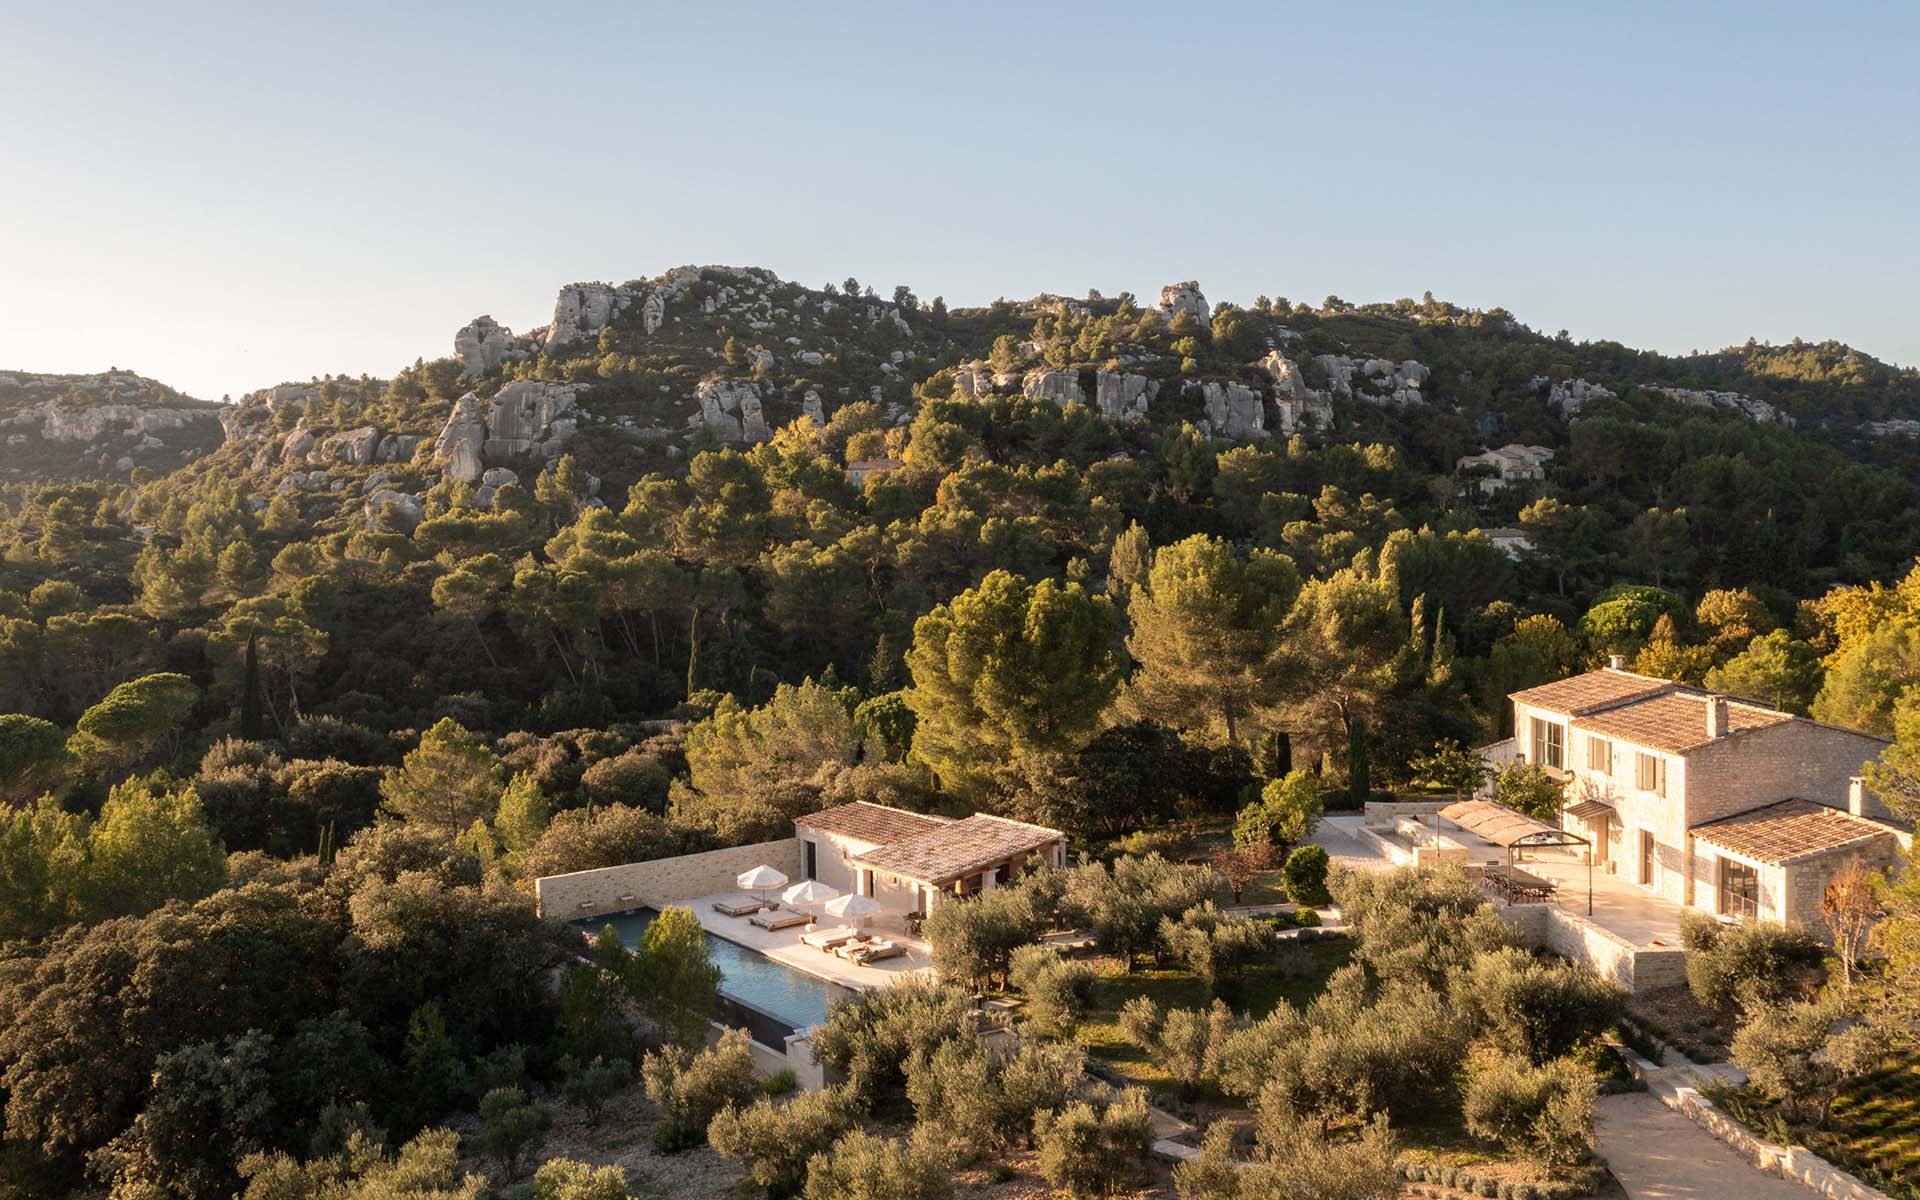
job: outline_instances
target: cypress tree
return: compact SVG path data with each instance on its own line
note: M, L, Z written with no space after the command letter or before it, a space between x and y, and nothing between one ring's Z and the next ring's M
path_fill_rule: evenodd
M250 741L259 741L262 735L262 722L259 666L257 648L257 634L249 636L246 645L244 663L244 679L240 713L240 732L243 739Z

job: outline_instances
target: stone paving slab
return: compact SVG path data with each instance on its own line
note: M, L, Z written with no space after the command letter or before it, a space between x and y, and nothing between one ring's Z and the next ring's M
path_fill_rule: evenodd
M1599 1099L1598 1148L1631 1200L1811 1200L1813 1192L1798 1183L1764 1174L1720 1140L1648 1092L1607 1095Z

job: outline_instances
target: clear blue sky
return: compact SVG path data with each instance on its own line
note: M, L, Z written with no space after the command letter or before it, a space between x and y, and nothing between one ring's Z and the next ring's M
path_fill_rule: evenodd
M449 349L453 330L482 311L520 330L546 321L561 282L647 276L684 262L762 265L814 285L847 277L965 304L1048 291L1149 292L1171 279L1198 278L1211 299L1438 296L1473 306L1505 305L1535 327L1680 352L1760 339L1837 337L1894 362L1920 363L1913 291L1920 267L1920 5L1116 4L101 4L0 0L0 367L77 371L129 366L205 397L329 371L378 374Z

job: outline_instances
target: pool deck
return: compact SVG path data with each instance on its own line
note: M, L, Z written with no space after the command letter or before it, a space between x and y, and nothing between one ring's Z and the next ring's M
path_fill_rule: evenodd
M736 897L737 893L708 896L682 902L692 910L706 931L801 972L853 990L867 990L887 986L909 976L930 975L933 971L930 950L926 943L885 926L899 919L884 914L867 922L868 930L903 945L908 953L865 966L800 942L800 936L809 931L806 925L772 932L751 924L746 917L729 917L713 909L713 900ZM821 918L821 929L843 923L831 917Z

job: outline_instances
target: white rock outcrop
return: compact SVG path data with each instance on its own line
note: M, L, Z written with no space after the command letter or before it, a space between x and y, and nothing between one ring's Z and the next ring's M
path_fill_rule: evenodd
M482 402L476 394L470 392L460 397L434 444L434 456L443 462L445 477L452 481L472 484L479 479L484 469L484 451L487 440L487 427Z
M1379 405L1407 406L1426 403L1426 397L1422 389L1431 377L1430 369L1415 360L1396 361L1374 358L1356 360L1346 356L1322 354L1316 360L1328 376L1328 396L1360 399Z
M1264 400L1260 392L1239 383L1210 381L1204 383L1187 385L1189 392L1198 388L1205 407L1211 431L1214 435L1237 439L1263 438L1267 436Z
M513 359L524 357L525 353L517 347L511 330L501 325L488 315L482 315L457 331L454 338L454 353L463 365L462 380L471 381Z
M1211 310L1196 280L1163 286L1160 296L1160 308L1166 318L1170 320L1183 311L1201 324L1211 321Z
M1152 402L1159 390L1158 382L1144 375L1102 371L1095 375L1095 407L1110 420L1127 423L1143 420L1147 417Z
M1026 373L1022 380L1022 393L1030 399L1047 399L1063 407L1071 403L1085 403L1085 395L1081 388L1078 371L1037 369Z
M695 392L701 410L690 419L691 423L711 428L725 441L759 442L769 436L758 386L749 382L720 379L709 379L699 384Z
M575 410L579 385L527 380L511 382L492 398L486 416L486 435L482 453L486 460L529 458L548 459L559 457L577 429L577 419L570 416Z
M607 283L572 283L562 288L556 296L553 319L546 337L548 346L558 346L596 334L610 323L621 305L621 290Z
M319 441L307 456L309 461L316 463L337 462L348 465L361 466L373 463L381 441L380 432L370 425L332 434Z
M817 428L825 428L826 422L822 399L817 389L809 388L802 399L802 413Z
M1672 400L1689 406L1737 411L1755 421L1793 425L1791 419L1771 404L1736 392L1657 386L1652 386L1648 390L1663 395Z
M1551 382L1546 403L1564 419L1572 419L1591 401L1614 398L1615 393L1601 385L1579 378ZM1538 382L1544 384L1546 380L1542 377Z
M1280 436L1332 427L1333 419L1332 405L1327 396L1308 387L1299 367L1275 349L1255 365L1266 371L1274 379L1275 405L1278 416L1276 428Z
M424 514L423 504L419 497L389 489L381 489L366 498L362 506L368 531L387 530L411 534L422 521Z

